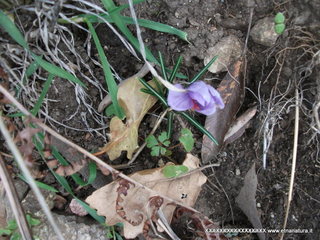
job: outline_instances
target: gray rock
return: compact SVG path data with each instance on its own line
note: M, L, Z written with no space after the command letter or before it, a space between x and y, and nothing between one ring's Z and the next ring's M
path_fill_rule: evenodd
M279 35L275 32L274 27L274 17L267 17L257 21L257 22L252 29L250 35L253 41L257 43L265 46L270 47L274 45Z
M74 216L66 216L60 215L53 213L53 216L61 232L65 239L70 240L103 240L107 239L106 234L105 228L101 225L97 224L88 225L77 221L78 217ZM39 239L45 239L56 240L58 239L43 213L40 211L35 214L35 218L39 219L41 222L41 224L32 228L33 234L35 236Z
M214 62L208 70L213 73L218 73L223 71L227 71L227 67L241 56L242 49L242 45L238 38L234 35L230 35L221 39L215 46L210 48L207 50L206 55L204 59L204 64L206 65L214 56L218 56L218 60Z

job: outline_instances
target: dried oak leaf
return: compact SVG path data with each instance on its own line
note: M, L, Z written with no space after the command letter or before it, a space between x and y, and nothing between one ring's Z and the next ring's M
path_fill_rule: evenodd
M130 183L120 185L121 181L117 180L97 190L85 200L89 205L97 210L98 214L106 217L106 224L113 225L119 222L124 222L124 236L129 239L134 238L139 234L143 232L143 226L150 216L152 211L150 204L150 199L157 196L144 188L137 187ZM157 168L137 172L129 177L161 194L171 198L179 202L189 206L193 206L200 192L202 186L207 180L206 176L200 171L192 174L185 177L169 179L164 177L162 173L162 168ZM172 216L176 206L164 199L162 209L167 220L171 222ZM183 163L190 170L198 168L200 160L189 153ZM118 205L121 205L121 216L117 212ZM159 231L162 229L158 226ZM119 192L121 187L121 195Z
M119 105L124 109L126 116L126 123L123 123L122 120L117 117L112 117L110 124L110 140L101 150L101 152L106 152L111 160L118 158L121 154L122 151L127 151L127 158L131 159L134 151L138 148L138 129L141 122L145 115L152 106L156 103L157 99L152 95L141 92L143 86L137 78L129 78L121 84L118 90L118 97ZM152 81L147 82L152 86L154 86L154 82Z

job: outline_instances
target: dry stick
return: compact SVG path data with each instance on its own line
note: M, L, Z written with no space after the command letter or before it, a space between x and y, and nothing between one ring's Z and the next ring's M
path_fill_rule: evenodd
M20 231L22 238L26 240L32 239L32 235L27 222L23 209L19 200L19 198L16 189L8 172L2 156L0 154L0 178L4 186L11 208L13 212Z
M287 222L290 208L291 200L292 202L293 189L295 174L296 167L297 151L298 143L299 123L299 93L297 88L296 91L296 97L295 116L294 136L293 151L292 163L291 174L290 183L288 196L288 200L285 217L283 227L283 229L285 229L287 225ZM284 236L285 233L283 231L280 235L280 240L282 240Z
M59 240L64 240L64 238L57 225L56 224L54 219L48 206L47 205L45 200L39 189L36 184L28 169L20 152L17 147L13 141L7 128L3 121L2 117L0 115L0 129L3 136L8 146L15 158L15 159L23 174L26 178L38 201L40 205L48 219L54 231L57 235ZM0 91L9 99L13 98L7 90L5 90L0 84ZM23 112L28 112L28 116L32 116L19 102L18 104L20 107L21 105L23 109L20 110ZM7 96L10 95L10 98ZM17 101L14 98L15 102Z
M19 108L19 110L25 114L26 116L30 117L30 120L34 120L35 123L45 131L54 137L61 141L80 152L100 165L104 167L112 173L119 177L128 181L139 187L148 191L157 196L159 196L168 201L172 202L185 208L196 213L201 213L195 209L184 204L176 200L170 198L164 195L158 193L158 192L151 189L138 182L122 173L118 171L97 157L90 153L88 151L67 139L49 127L43 123L37 118L36 118L30 113L0 84L0 92L3 93L6 98ZM30 174L27 169L28 176ZM42 199L44 197L41 195ZM32 178L31 176L32 181L34 181Z
M313 110L313 112L314 116L318 131L320 131L320 124L319 115L318 111L320 107L320 100L315 106Z

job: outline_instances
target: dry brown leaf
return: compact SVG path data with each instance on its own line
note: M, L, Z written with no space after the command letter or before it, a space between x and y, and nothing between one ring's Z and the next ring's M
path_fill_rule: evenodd
M255 229L262 229L262 226L259 214L257 210L256 201L256 193L258 181L255 169L255 164L253 164L251 168L247 173L244 180L244 184L240 191L239 195L236 198L236 202L240 208L248 218L249 220L252 224ZM264 233L259 233L257 234L260 240L265 240L265 236L266 237Z
M227 74L222 81L217 89L221 96L226 106L222 109L218 109L213 115L207 116L205 124L205 128L215 137L219 144L218 146L205 135L204 134L202 147L201 152L202 162L207 163L217 155L223 145L225 136L234 120L237 113L242 103L244 96L244 90L245 84L243 74L243 62L239 60L232 65L229 70Z
M130 78L123 82L120 86L118 90L118 97L119 105L124 109L126 116L126 123L124 123L117 117L113 117L110 123L110 140L101 150L101 152L106 152L111 160L118 158L121 154L122 151L127 151L127 158L131 159L134 151L138 148L138 129L141 122L145 115L152 106L156 103L157 99L149 94L141 92L141 89L144 87L137 78ZM154 85L153 81L148 82L151 86L155 86Z
M145 189L136 187L122 179L113 182L99 189L86 199L87 203L98 211L98 214L106 217L106 224L113 225L119 222L124 222L124 236L127 238L135 238L138 234L142 233L148 219L154 217L154 206L160 205L168 222L171 222L172 216L176 206ZM193 206L200 192L202 186L207 180L206 176L200 171L182 178L172 179L165 178L162 173L162 168L145 170L132 174L131 178L152 189L160 194L171 198L188 206ZM189 154L188 154L183 164L191 170L199 167L199 159Z

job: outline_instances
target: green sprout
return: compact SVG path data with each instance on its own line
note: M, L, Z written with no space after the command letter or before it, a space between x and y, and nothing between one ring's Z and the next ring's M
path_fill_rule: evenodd
M164 131L157 138L153 135L149 135L146 139L147 147L151 149L151 155L154 156L167 155L165 156L171 155L171 151L166 148L170 145L170 142L168 134L168 133Z
M284 32L285 28L285 17L283 13L279 12L280 13L277 13L274 19L275 25L274 29L276 33L280 35L281 34Z

